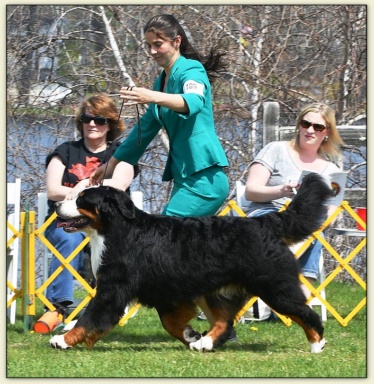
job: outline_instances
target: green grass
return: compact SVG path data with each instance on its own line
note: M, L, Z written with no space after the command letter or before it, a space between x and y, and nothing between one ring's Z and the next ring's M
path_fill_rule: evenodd
M229 342L213 353L202 353L191 351L167 334L162 327L155 310L142 308L124 327L117 326L90 350L83 344L66 351L55 350L50 347L48 341L52 335L43 335L23 331L23 318L19 316L15 325L7 324L7 378L41 378L58 377L73 378L77 377L88 378L300 378L304 377L317 378L367 378L367 357L366 308L360 311L347 326L343 327L330 315L325 325L325 335L327 342L324 352L319 354L311 354L308 342L302 329L295 324L288 328L280 322L259 322L236 325L238 342ZM334 306L344 318L362 297L364 293L357 285L334 283L327 290L328 299L334 298ZM202 332L208 324L204 321L193 320L193 326Z

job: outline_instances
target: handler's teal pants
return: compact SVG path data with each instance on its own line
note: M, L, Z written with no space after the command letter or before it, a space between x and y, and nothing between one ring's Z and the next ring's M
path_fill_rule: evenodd
M174 184L169 202L165 206L162 214L169 216L187 217L198 216L208 216L213 215L217 212L224 202L229 192L229 186L228 179L222 167L218 166L213 166L200 171L186 178L183 178L174 173Z

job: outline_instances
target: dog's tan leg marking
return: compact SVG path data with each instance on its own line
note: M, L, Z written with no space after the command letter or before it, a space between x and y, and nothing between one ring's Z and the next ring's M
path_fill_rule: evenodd
M96 331L92 332L87 332L81 327L77 327L68 332L64 335L65 342L69 345L75 345L79 343L83 343L83 342L90 348L92 348L95 343L105 335L103 334L105 333Z
M70 330L70 331L63 335L57 335L51 338L50 341L51 346L55 348L65 349L70 348L74 346L79 343L82 343L85 339L85 332L84 328L80 327L74 327L74 328Z
M318 334L318 332L311 328L306 326L300 318L295 316L290 316L290 318L302 327L310 344L311 348L311 353L318 353L322 352L325 346L326 342L326 340Z
M84 328L79 326L75 327L65 334L63 335L57 335L51 338L50 341L51 346L55 348L65 349L70 348L74 346L79 343L84 343L90 348L109 331L103 332L93 331L95 332L86 332Z
M184 344L189 346L190 342L200 338L200 334L194 331L190 325L189 326L189 321L196 316L197 310L193 303L183 303L174 309L171 313L163 314L160 318L163 326L168 333L175 338L181 341Z

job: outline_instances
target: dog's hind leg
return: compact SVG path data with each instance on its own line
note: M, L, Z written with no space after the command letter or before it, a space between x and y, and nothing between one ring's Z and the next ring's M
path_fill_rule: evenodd
M272 295L267 295L261 297L272 309L288 317L302 327L311 346L311 353L318 353L322 352L326 342L324 338L324 327L322 322L320 316L305 303L305 297L300 287L290 289L288 295L276 293Z
M162 324L164 328L170 335L179 340L184 344L188 346L190 343L200 339L201 337L200 333L193 330L189 323L191 319L195 317L197 313L197 309L196 305L192 302L186 302L178 304L171 309L166 310L156 307Z
M314 311L307 305L305 305L298 315L294 315L290 314L289 317L303 328L311 347L311 353L318 353L322 352L325 346L326 341L323 335L324 329L322 322L318 314Z

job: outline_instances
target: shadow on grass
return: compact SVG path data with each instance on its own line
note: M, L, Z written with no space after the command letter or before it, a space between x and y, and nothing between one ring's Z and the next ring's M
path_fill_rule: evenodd
M161 331L156 331L151 335L147 335L131 332L126 332L122 329L116 329L102 338L94 347L94 351L123 351L130 350L133 352L142 352L151 350L156 352L173 351L189 351L189 347L185 345L165 332ZM225 351L262 352L274 347L274 343L265 342L263 343L254 343L249 340L243 340L234 342L229 341L212 352L219 351ZM279 345L275 345L278 349Z

